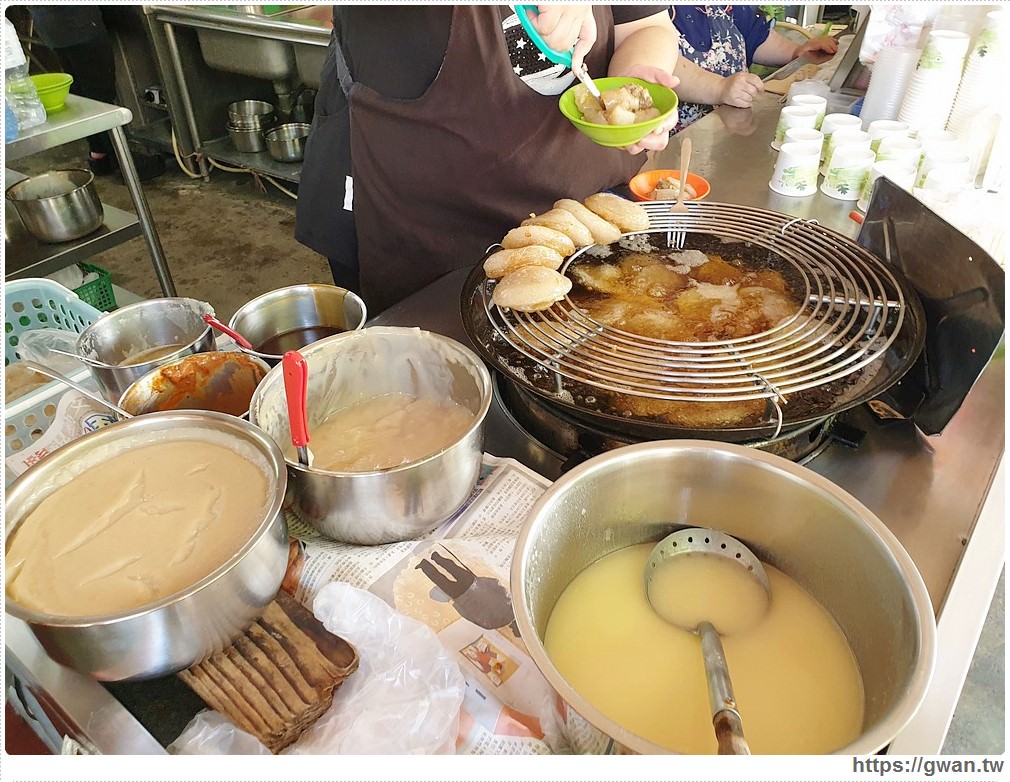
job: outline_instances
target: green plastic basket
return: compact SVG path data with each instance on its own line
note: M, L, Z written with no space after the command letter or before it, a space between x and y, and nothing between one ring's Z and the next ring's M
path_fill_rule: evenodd
M79 266L86 275L93 272L98 274L98 278L74 289L75 293L85 302L102 312L106 312L116 309L117 305L112 284L110 273L97 265L86 263L80 263Z

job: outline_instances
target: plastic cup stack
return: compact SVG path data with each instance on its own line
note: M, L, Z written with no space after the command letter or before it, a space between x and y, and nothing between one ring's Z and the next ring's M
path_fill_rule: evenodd
M994 99L1002 93L1000 82L1007 72L1008 60L1007 33L1005 29L1010 21L1010 13L1001 10L988 13L986 24L979 34L974 47L967 59L950 116L946 128L962 136L980 113L991 108Z
M914 47L887 47L880 50L876 61L873 65L860 116L865 130L871 122L880 119L896 119L922 50Z
M771 145L773 149L779 150L784 140L785 131L794 127L802 127L816 129L818 117L818 109L808 106L786 106L782 108Z
M945 128L960 84L962 71L970 40L967 33L951 30L931 30L903 100L897 119L906 123L914 130Z
M797 197L811 196L817 191L818 179L818 168L821 145L815 141L790 141L782 144L778 154L773 172L768 186L771 190L782 195Z

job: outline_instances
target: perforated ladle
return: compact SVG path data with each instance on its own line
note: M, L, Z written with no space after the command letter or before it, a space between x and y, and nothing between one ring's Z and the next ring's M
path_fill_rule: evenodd
M770 599L770 589L768 579L760 560L738 540L717 530L700 528L685 528L668 535L654 547L646 564L644 576L647 596L654 609L665 620L700 636L708 686L709 698L719 754L751 754L743 730L719 633L712 623L704 620L689 626L682 617L671 615L667 607L671 605L671 594L661 594L662 582L660 575L669 576L669 569L679 567L690 557L719 557L735 563L748 572L763 593L765 602L754 618L755 622L762 617Z

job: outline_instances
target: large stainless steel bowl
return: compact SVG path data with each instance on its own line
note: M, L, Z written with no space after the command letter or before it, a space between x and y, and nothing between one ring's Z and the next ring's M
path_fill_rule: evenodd
M94 359L108 366L88 364L104 396L111 401L118 400L133 383L155 368L187 355L213 350L215 345L214 331L201 317L212 310L208 304L194 299L179 297L144 300L109 312L87 327L77 338L76 353ZM134 360L136 356L158 348L176 346L172 350L148 359Z
M307 414L309 432L336 411L363 400L396 393L452 400L473 412L473 424L453 445L424 459L391 468L366 472L337 472L301 467L293 453L281 365L273 367L255 391L249 418L286 450L291 511L327 537L346 542L367 545L412 539L444 522L464 504L476 482L482 461L484 424L493 394L488 371L472 351L452 339L416 328L371 327L323 339L300 350L308 367Z
M276 594L287 566L288 540L282 505L287 481L283 458L275 443L250 423L221 412L157 412L114 424L66 444L24 473L7 489L5 505L5 535L8 539L28 514L47 496L88 469L119 453L156 440L198 438L209 431L241 448L250 448L264 462L272 489L269 504L247 541L207 576L174 595L130 611L91 617L64 617L39 613L7 598L5 606L7 613L25 621L50 656L59 663L104 681L151 678L182 670L226 646L260 615Z
M92 233L102 225L104 220L104 211L94 184L94 173L83 169L67 169L50 171L24 179L7 188L6 195L9 204L13 206L25 228L36 238L46 243L59 243L74 240Z
M578 573L604 555L633 544L658 540L681 525L718 528L744 541L764 560L797 581L832 614L844 633L859 665L865 693L864 732L852 743L835 751L844 755L872 753L882 748L906 725L923 701L935 660L936 629L930 599L914 563L888 528L857 500L815 472L776 456L736 445L694 440L657 441L623 447L584 462L553 484L532 509L518 537L511 573L513 602L520 632L537 666L564 701L571 737L579 751L602 752L614 741L631 751L652 754L670 751L635 734L600 712L562 677L543 647L544 630L559 596Z

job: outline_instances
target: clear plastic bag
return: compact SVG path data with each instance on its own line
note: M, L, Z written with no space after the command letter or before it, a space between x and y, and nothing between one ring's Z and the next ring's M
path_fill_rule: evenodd
M74 354L78 335L73 332L56 329L36 329L26 331L20 336L16 351L20 359L34 361L48 368L69 376L86 365L71 357L52 352L51 347Z
M313 612L326 628L354 645L360 657L359 668L336 690L333 706L285 752L296 754L334 753L353 754L454 754L462 702L466 686L460 667L430 627L395 611L382 598L339 581L324 586L313 601Z

